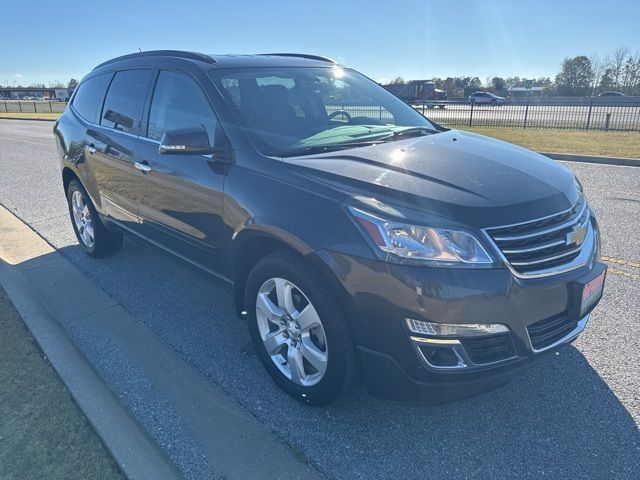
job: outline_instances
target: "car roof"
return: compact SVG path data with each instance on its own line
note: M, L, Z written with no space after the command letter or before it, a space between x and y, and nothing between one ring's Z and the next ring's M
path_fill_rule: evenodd
M154 51L138 52L131 54L120 56L102 63L95 67L94 70L117 63L136 63L142 59L147 61L151 58L164 59L181 59L212 68L237 68L260 67L287 67L310 66L323 66L334 65L335 61L329 58L316 55L292 53L246 54L205 54L197 52L174 50L156 50Z

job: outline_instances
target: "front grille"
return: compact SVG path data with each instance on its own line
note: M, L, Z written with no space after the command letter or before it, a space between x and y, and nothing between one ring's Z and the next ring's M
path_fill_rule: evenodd
M583 197L570 209L555 215L510 226L490 228L486 230L489 235L503 254L514 270L524 275L536 273L572 262L579 255L590 228L590 216L585 199Z
M485 364L504 360L516 356L515 348L513 342L509 333L495 335L478 337L463 338L461 341L471 361L477 364Z
M543 349L563 338L576 328L578 322L567 317L566 314L561 314L535 323L527 327L528 334L533 348L537 350Z

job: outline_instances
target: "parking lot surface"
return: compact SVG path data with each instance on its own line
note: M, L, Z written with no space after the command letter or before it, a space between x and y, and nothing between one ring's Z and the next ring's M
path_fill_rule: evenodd
M361 387L348 400L328 408L316 409L303 406L282 393L267 376L252 349L245 325L235 316L231 297L202 275L131 240L117 256L102 260L90 259L77 245L68 216L50 122L0 121L0 203L22 219L168 345L311 462L314 467L328 478L505 478L597 478L636 479L640 468L640 243L637 236L640 229L640 168L566 163L580 178L602 226L603 253L610 267L604 298L579 340L505 386L483 395L453 404L427 407L386 402L370 397ZM199 463L198 450L190 434L171 413L170 405L129 365L107 347L93 341L89 332L82 330L69 332L81 350L131 411L185 472L199 472L187 477L204 478L208 465Z

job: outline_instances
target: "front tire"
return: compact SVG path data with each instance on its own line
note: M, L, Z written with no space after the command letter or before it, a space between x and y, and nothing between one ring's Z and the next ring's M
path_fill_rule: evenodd
M122 235L109 231L102 223L86 191L82 185L78 180L75 179L70 181L67 189L67 196L69 211L73 228L81 248L89 255L96 258L108 256L114 254L121 249L123 241Z
M266 370L277 384L290 395L301 402L315 406L325 406L345 395L354 383L356 368L354 344L344 312L334 293L324 279L297 255L283 251L268 255L253 268L248 277L245 292L245 303L248 313L249 332L258 355Z

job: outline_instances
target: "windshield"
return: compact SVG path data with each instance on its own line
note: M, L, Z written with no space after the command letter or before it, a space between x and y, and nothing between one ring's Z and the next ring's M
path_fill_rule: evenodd
M439 132L434 125L412 108L391 94L374 82L352 70L335 66L327 67L255 68L231 70L214 70L210 75L241 123L245 126L260 150L267 155L302 155L317 152L368 145L385 141L390 141L410 135L425 135Z

